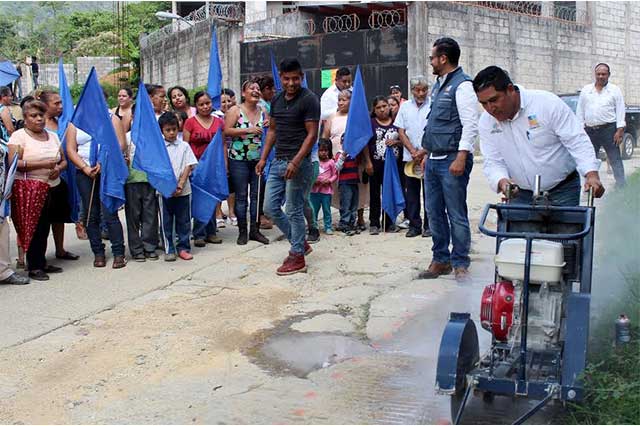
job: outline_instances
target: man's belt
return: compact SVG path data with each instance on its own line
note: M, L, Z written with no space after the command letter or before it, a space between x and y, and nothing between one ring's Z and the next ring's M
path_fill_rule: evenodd
M617 124L614 122L610 123L607 123L599 125L591 126L584 126L588 129L593 130L597 130L605 128Z

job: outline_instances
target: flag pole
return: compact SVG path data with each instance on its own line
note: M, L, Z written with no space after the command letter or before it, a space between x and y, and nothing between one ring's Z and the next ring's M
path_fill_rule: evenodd
M88 228L89 221L91 213L92 205L94 194L95 185L96 181L96 179L94 176L92 186L89 203L86 220L86 222L85 226Z
M383 209L382 211L382 215L383 214L382 220L383 234L386 234L386 213Z
M259 230L260 222L260 218L259 220L260 214L260 193L261 185L262 175L261 173L258 177L257 200L256 198L256 223Z

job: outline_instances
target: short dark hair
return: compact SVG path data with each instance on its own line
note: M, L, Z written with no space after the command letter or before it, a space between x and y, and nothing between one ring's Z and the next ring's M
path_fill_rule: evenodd
M221 95L226 95L230 97L234 97L236 96L234 91L231 89L227 88L223 88L221 92Z
M280 63L279 72L281 73L294 72L298 72L302 75L302 68L300 62L295 58L286 58Z
M47 110L48 109L46 104L45 103L41 101L36 99L32 99L23 104L22 109L23 115L26 115L26 112L31 109L35 109L42 113L42 114L46 114Z
M346 67L341 67L336 71L336 75L335 78L337 79L342 77L345 76L351 75L351 71Z
M513 85L513 83L506 71L496 66L490 66L478 72L473 81L473 87L476 93L488 87L493 86L496 91L506 91L509 85Z
M461 52L458 43L454 39L447 37L443 37L436 40L433 45L436 49L436 55L443 55L447 56L448 60L452 65L456 66L458 65Z
M330 160L332 157L333 159L332 144L332 143L330 139L322 138L319 141L318 146L318 150L322 149L326 149L328 151Z
M194 96L194 104L197 104L200 98L201 98L204 96L208 97L211 101L211 96L205 91L198 91Z
M155 94L158 90L163 88L163 86L155 84L145 84L145 88L149 96L154 96Z
M127 94L129 97L133 97L133 91L130 87L126 87L126 86L119 89L118 92L118 94L120 90L125 90Z
M608 64L606 63L599 63L594 67L594 71L600 66L604 66L606 67L609 74L611 73L610 70L610 68Z
M181 91L185 98L188 105L190 105L190 97L188 92L184 87L180 86L174 86L169 89L168 94L169 103L172 109L175 109L173 104L172 102L171 95L172 91L177 90Z
M0 97L9 96L13 95L12 94L12 89L7 86L4 86L0 87Z
M179 126L178 119L178 118L175 113L171 112L164 112L158 119L158 124L161 130L165 127L169 125L174 125L177 127Z
M23 106L28 102L35 100L35 97L31 95L24 96L20 103L20 105L21 109L25 107Z
M260 88L261 91L267 88L275 87L275 83L273 77L268 75L266 75L261 77L258 81Z

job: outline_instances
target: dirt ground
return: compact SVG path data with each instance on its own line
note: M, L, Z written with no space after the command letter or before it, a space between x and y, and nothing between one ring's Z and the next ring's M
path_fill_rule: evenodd
M2 335L0 342L0 423L12 424L95 423L208 423L337 424L368 423L448 423L449 399L434 393L435 364L441 333L450 311L469 311L477 317L480 292L492 279L494 240L479 234L477 225L482 206L498 199L489 189L481 171L481 159L476 159L469 189L469 213L472 224L472 283L460 285L450 276L430 281L413 279L431 261L431 239L421 238L406 239L403 234L323 236L308 259L309 273L278 278L274 272L289 248L283 240L264 247L253 242L243 247L235 246L236 229L228 226L220 231L224 244L194 251L195 260L170 266L163 262L131 263L123 270L92 271L87 241L76 241L70 226L67 233L68 249L83 255L81 260L47 282L21 287L0 287ZM505 410L498 406L486 422L505 422ZM639 157L624 162L628 173L640 166ZM479 330L482 344L487 344L488 333ZM274 230L266 232L272 241L280 234ZM603 178L610 188L613 178L603 173Z

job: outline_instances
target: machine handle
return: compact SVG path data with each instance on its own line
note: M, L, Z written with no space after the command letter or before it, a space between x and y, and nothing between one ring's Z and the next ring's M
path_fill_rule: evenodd
M589 207L593 207L594 205L594 190L591 186L588 191L587 206Z
M495 204L487 204L482 213L479 225L479 229L483 234L494 237L514 238L535 239L555 239L572 240L584 238L591 230L591 226L593 209L589 207L534 206L503 204L499 205ZM581 212L585 214L584 227L580 232L568 234L553 234L526 232L493 231L485 227L485 223L490 210L500 211L505 210L521 211L526 210L543 211L572 212Z

